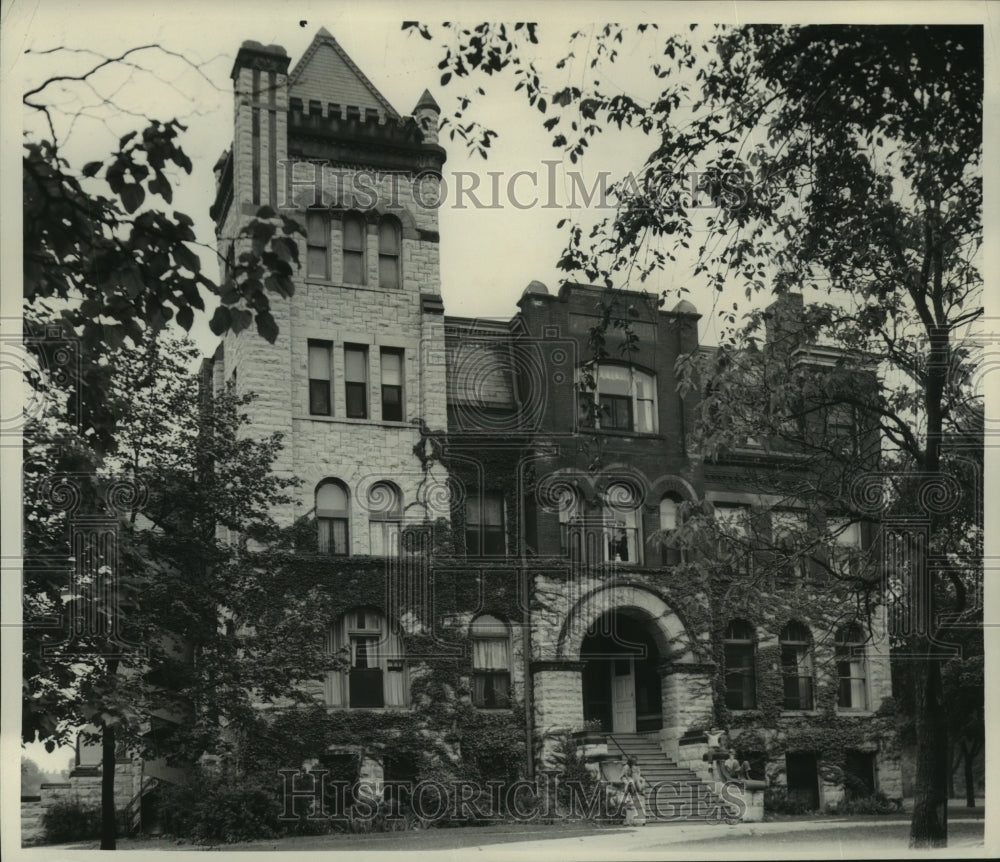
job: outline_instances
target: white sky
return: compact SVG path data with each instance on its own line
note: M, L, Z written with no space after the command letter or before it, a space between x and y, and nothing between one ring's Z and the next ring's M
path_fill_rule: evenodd
M232 138L232 92L229 74L237 49L245 38L284 46L295 64L321 25L327 28L401 115L409 113L426 87L448 114L463 87L439 87L438 44L401 31L402 19L437 20L530 19L539 21L543 48L538 58L547 70L564 52L569 31L591 27L590 21L657 21L662 31L686 30L691 21L741 24L752 21L863 20L873 23L956 20L988 22L995 43L997 6L983 3L919 4L855 3L803 4L699 3L449 4L366 2L362 4L236 0L158 2L110 0L84 2L3 0L1 75L2 79L4 166L8 168L20 149L22 119L36 131L39 117L22 114L19 94L51 75L91 62L90 56L24 54L62 46L92 50L108 57L140 44L155 42L202 65L203 78L178 62L152 52L135 58L157 74L135 73L125 81L117 72L93 79L96 86L120 106L191 124L181 143L195 165L176 193L174 207L194 217L199 238L211 246L214 228L207 212L214 196L213 164ZM442 290L447 314L510 317L527 282L537 278L554 289L562 275L554 266L564 242L554 224L568 213L542 209L457 210L447 205L441 212ZM441 140L448 149L445 178L455 171L543 170L541 159L561 158L540 126L541 115L530 109L506 78L485 83L488 94L475 115L500 133L488 162L467 158L461 144ZM19 263L18 179L16 165L3 177L3 316L17 316ZM137 126L138 120L120 112L102 121L80 121L74 127L65 151L75 166L107 156L119 136ZM588 187L600 169L617 174L639 168L651 142L624 141L614 132L592 145L582 167ZM714 343L717 330L712 311L713 297L695 291L690 298L704 315L699 332L703 343ZM608 79L634 94L635 64L649 62L645 48L635 58L624 57ZM46 755L35 748L29 753L45 771L64 768L67 752ZM68 111L78 112L80 95L94 103L94 96L78 88L53 94ZM589 78L582 62L551 79L559 87ZM687 274L681 267L648 288L655 291L686 284ZM204 353L215 347L203 315L192 331ZM738 293L723 297L722 309L743 300ZM11 748L4 747L4 772L11 766ZM987 237L996 223L992 209L987 214ZM207 273L216 278L217 270L206 253ZM987 126L987 148L998 137ZM985 263L995 265L995 247ZM987 90L995 108L995 91Z

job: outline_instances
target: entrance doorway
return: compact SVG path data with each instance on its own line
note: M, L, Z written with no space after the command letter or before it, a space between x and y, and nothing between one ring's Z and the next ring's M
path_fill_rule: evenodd
M584 720L600 721L602 731L624 733L652 731L662 728L661 678L659 671L661 656L654 641L650 622L625 610L604 613L588 630L581 645L581 659L585 662L582 677Z

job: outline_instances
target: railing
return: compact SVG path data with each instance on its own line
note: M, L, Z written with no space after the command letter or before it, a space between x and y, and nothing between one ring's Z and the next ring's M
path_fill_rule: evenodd
M159 782L155 777L143 776L141 780L140 789L129 801L122 810L122 823L130 835L142 830L142 801L144 796L158 786Z

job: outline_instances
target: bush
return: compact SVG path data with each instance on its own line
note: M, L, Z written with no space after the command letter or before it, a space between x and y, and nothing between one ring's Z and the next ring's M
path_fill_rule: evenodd
M827 810L829 814L846 815L882 815L896 812L901 810L901 800L890 800L881 790L869 795L847 798L835 804L828 806Z
M277 836L283 823L277 819L282 811L276 790L248 777L239 777L196 770L185 783L165 787L161 804L161 824L166 833L204 844L230 843Z
M100 806L86 806L74 801L58 802L46 810L42 819L43 841L50 844L100 839L102 815ZM119 823L119 834L121 834L121 823Z
M814 810L807 804L799 799L789 796L786 787L767 787L764 792L764 805L765 811L776 814L797 815L809 813Z

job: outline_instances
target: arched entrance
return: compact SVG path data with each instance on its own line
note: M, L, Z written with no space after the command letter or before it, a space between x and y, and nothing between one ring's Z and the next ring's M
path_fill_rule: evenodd
M625 608L604 612L586 630L581 643L580 658L584 663L582 679L583 716L585 721L600 721L602 731L625 733L660 730L663 725L661 663L663 658L654 638L655 630L653 622L636 610Z

